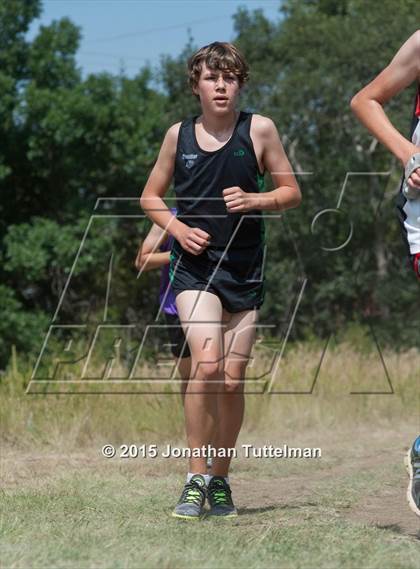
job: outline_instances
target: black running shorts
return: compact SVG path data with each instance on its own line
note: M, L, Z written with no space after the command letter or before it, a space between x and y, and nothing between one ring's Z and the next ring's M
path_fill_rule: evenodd
M178 315L174 315L165 313L165 317L167 325L168 325L167 329L170 342L171 346L171 351L174 356L178 358L186 358L191 356L190 351L188 343L186 340Z
M218 296L225 310L231 313L260 308L263 303L265 294L265 288L263 272L264 252L264 243L257 247L228 250L209 246L199 255L193 255L183 249L175 239L171 252L169 274L172 288L176 296L186 290L205 290Z

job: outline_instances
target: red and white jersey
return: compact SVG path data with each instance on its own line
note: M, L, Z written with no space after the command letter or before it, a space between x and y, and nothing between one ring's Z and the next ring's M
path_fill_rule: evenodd
M408 199L400 192L397 203L397 207L399 211L403 232L403 237L406 242L409 249L409 253L413 255L420 252L420 197L416 199ZM414 109L411 132L411 139L414 144L420 148L420 84L419 82Z
M415 145L420 147L420 83L419 83L416 100L414 115L413 120L412 137L412 141Z

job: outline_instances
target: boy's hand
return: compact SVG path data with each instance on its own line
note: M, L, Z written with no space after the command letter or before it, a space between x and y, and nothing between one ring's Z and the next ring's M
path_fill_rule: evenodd
M407 185L414 189L420 190L420 168L413 171L409 178L407 180ZM411 157L416 154L420 154L420 148L412 144L409 153L405 158L404 168L406 167Z
M257 207L257 202L258 194L255 194L243 191L240 187L236 186L233 187L225 188L222 193L228 212L235 213L247 212Z
M184 250L195 255L200 255L209 244L211 238L209 234L203 230L199 228L192 228L186 225L180 230L178 236L177 234L177 239Z

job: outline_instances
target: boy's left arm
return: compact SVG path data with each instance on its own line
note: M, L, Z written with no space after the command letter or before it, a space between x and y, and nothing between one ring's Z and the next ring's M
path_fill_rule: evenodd
M263 151L262 158L264 168L270 172L275 189L269 192L259 193L248 193L238 187L226 188L223 192L228 212L238 213L254 210L278 210L282 211L296 207L301 203L302 196L291 166L283 147L276 127L273 121L266 117L259 116L256 128L256 133L262 144Z

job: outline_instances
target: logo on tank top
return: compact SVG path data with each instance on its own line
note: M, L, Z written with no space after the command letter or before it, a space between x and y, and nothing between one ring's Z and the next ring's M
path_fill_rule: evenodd
M239 150L234 151L234 156L236 156L241 157L245 155L245 151L243 149L239 149Z
M198 156L197 154L182 154L182 159L184 160L186 168L190 169L193 167Z

